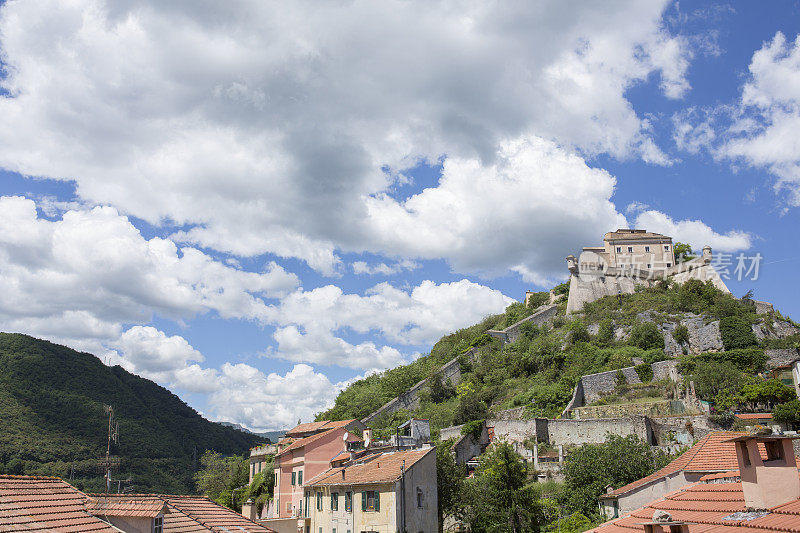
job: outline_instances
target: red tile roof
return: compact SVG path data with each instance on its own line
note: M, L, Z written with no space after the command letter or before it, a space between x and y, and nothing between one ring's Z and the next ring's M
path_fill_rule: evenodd
M46 477L0 475L0 531L31 531L77 533L92 532L117 533L119 530L89 513L86 508L87 496L79 490L58 478Z
M340 485L351 485L392 482L400 478L401 470L404 463L407 471L429 453L434 453L434 448L416 450L378 453L359 458L353 462L343 466L331 468L306 482L305 486Z
M716 472L733 470L738 467L734 443L722 442L727 439L746 434L739 432L729 432L721 431L709 433L683 454L661 469L648 476L621 487L608 494L601 495L600 498L606 498L621 495L680 471L699 472Z
M93 515L101 517L105 516L114 517L137 517L154 518L163 513L167 505L165 501L160 497L145 495L119 495L113 494L109 495L97 494L92 495L86 506L88 511Z
M748 511L745 505L741 484L734 476L737 472L727 472L728 476L734 479L728 482L709 482L701 481L687 486L624 516L605 523L591 531L601 533L631 533L635 531L643 531L643 523L651 521L656 509L668 512L674 521L688 522L691 533L755 533L759 531L783 531L800 532L800 499L770 509L768 513L753 513L743 516L731 516L735 513ZM707 481L724 478L720 473L708 477Z
M291 442L288 446L277 453L277 456L283 455L284 453L304 447L320 439L325 436L329 435L336 429L338 429L343 426L339 426L311 435L307 437L298 439ZM361 439L357 436L353 434L350 434L347 439L349 442L360 441Z
M747 420L756 419L754 420L763 419L772 419L772 413L738 413L733 416L740 419Z
M299 436L305 433L319 432L325 430L333 429L346 426L356 421L355 419L348 419L350 420L332 421L320 421L301 424L286 432L286 436L290 437L295 436Z
M234 531L242 533L274 533L274 531L248 519L240 514L201 496L178 496L164 495L163 497L169 505L170 513L164 516L164 533L176 533L213 532L218 533Z

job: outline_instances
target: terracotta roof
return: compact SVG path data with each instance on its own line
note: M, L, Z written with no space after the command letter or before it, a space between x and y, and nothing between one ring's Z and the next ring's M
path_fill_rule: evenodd
M292 442L285 448L277 453L277 456L283 455L287 452L304 447L330 434L337 429L341 428L341 424L340 426L333 428L311 435L307 437L298 439ZM357 435L350 434L348 437L348 442L360 441L361 439Z
M164 516L164 533L179 533L212 532L219 533L235 531L241 533L274 533L274 531L248 519L232 510L220 505L205 497L199 496L176 496L167 495L163 496L169 507L170 513Z
M671 239L671 237L656 233L643 230L618 229L618 231L605 233L604 240L617 240L662 239Z
M146 495L112 495L96 494L91 496L86 506L88 511L95 516L126 517L139 517L154 518L166 511L166 503L161 497Z
M737 481L707 483L703 481L688 485L627 515L602 524L591 531L603 533L630 533L634 531L643 531L643 523L651 521L656 509L667 511L671 516L673 521L681 521L689 523L691 533L754 533L758 531L800 531L800 499L770 509L768 513L750 513L744 516L730 516L734 513L749 511L745 505L741 482ZM736 472L728 472L729 476L733 476Z
M319 432L325 430L333 429L346 426L356 421L355 419L348 419L350 420L332 421L325 421L313 422L301 424L287 431L285 435L290 437L296 435L301 435L305 433Z
M86 511L87 496L79 490L58 478L46 477L0 475L0 532L37 531L81 533L88 532L102 532L115 533L120 531Z
M763 419L772 419L772 413L738 413L734 415L737 418L747 420L756 419L754 420Z
M661 469L648 476L621 487L608 494L604 494L599 497L604 498L622 495L630 491L680 471L701 472L714 472L734 470L738 465L734 443L722 442L727 439L746 434L739 432L718 431L709 433L680 456Z
M358 458L353 462L340 467L331 468L308 481L304 486L343 485L350 485L393 482L399 478L404 460L406 471L428 454L434 452L434 448L416 450L380 453Z

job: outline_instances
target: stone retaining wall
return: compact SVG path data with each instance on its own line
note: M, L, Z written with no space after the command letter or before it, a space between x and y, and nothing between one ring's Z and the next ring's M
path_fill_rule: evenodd
M548 305L540 306L537 311L530 315L502 330L488 330L486 333L490 336L498 339L504 344L514 342L520 336L522 325L529 322L540 326L547 323L552 322L556 315L559 307L555 304Z

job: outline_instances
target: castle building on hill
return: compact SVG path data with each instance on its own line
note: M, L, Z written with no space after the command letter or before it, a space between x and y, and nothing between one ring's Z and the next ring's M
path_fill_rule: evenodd
M619 229L605 234L603 247L584 247L578 259L573 255L567 256L566 261L570 275L567 313L580 311L584 305L606 296L633 293L637 285L652 286L661 279L670 278L678 284L693 279L710 281L721 291L730 292L712 263L712 251L710 246L704 246L701 256L677 263L671 237L639 229Z
M673 266L675 262L672 238L667 236L638 229L618 229L617 231L605 233L602 247L584 247L581 256L581 262L595 261L608 267L614 267L622 269L645 269L655 271L662 271Z

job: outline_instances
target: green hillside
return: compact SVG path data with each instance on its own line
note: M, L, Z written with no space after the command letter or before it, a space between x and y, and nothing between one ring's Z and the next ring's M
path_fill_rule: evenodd
M121 457L121 467L112 477L133 479L131 489L140 492L191 493L195 491L192 479L199 458L208 448L224 454L241 454L265 439L206 420L176 396L153 382L130 373L118 366L108 367L94 356L21 334L0 333L0 473L55 475L72 481L79 488L90 491L104 490L104 481L96 466L96 459L104 456L106 448L107 420L103 405L112 405L119 424L119 446L112 445L112 454Z
M378 419L372 424L379 428L389 428L411 415L430 419L434 433L440 428L487 418L492 412L523 406L527 416L558 416L570 400L574 387L581 376L641 364L643 382L648 380L649 364L666 359L663 336L658 326L670 322L678 327L674 334L678 342L684 341L685 327L678 326L680 319L699 316L707 323L719 319L724 350L716 354L680 355L682 371L697 383L700 398L714 403L720 391L732 392L721 402L727 410L734 407L741 397L735 395L741 388L758 380L765 363L764 348L797 347L800 337L756 339L751 330L751 324L770 324L775 320L788 321L777 312L759 316L750 298L737 299L716 289L710 284L693 280L682 285L662 281L652 288L641 287L635 294L607 297L587 305L581 313L565 316L566 300L559 304L559 314L551 325L540 327L525 323L520 339L504 346L484 333L487 329L502 329L531 314L547 297L547 293L538 293L529 307L521 303L511 304L503 314L488 317L480 323L442 338L427 355L410 364L368 377L352 384L339 395L331 409L319 415L319 419L363 418L425 377L433 384L415 413L402 411ZM437 370L453 357L461 357L462 382L456 389L437 377ZM655 383L636 391L625 391L630 395L659 395L672 388ZM474 363L462 355L473 346L481 346L481 355ZM556 293L566 293L566 285L556 287ZM625 338L617 338L615 331L626 331Z

